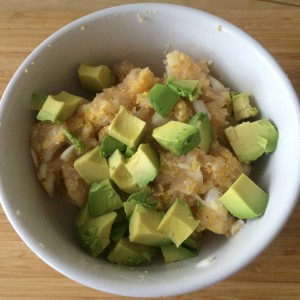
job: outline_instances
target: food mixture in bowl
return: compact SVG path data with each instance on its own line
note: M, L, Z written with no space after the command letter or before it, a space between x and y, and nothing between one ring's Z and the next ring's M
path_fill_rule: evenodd
M71 202L80 208L76 221L81 245L92 257L103 256L113 263L135 265L149 261L155 256L162 254L167 263L192 257L200 248L202 235L209 231L228 237L238 231L247 219L262 216L268 203L268 194L262 190L250 179L251 163L262 155L275 150L279 133L268 119L256 120L257 110L251 103L251 97L245 93L230 90L210 74L210 61L203 60L197 61L179 51L167 53L165 61L166 71L162 78L156 77L150 68L140 68L127 61L117 62L110 69L106 66L92 66L81 64L78 70L79 77L84 89L96 95L92 101L64 92L57 95L33 95L31 108L38 111L37 118L31 129L31 152L37 171L37 177L48 194L52 197L55 192L66 192Z

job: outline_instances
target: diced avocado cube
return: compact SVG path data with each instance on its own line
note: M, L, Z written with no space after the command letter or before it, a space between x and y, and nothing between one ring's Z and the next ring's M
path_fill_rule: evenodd
M62 131L63 133L67 138L74 146L76 150L80 153L85 149L85 145L78 136L77 136L71 132L67 129L64 128Z
M78 228L82 227L91 217L89 211L88 205L86 202L85 205L81 208L80 209L78 214L75 220L75 223Z
M129 226L128 220L126 220L119 223L114 223L111 230L111 240L115 241L113 242L118 242L125 234L128 230Z
M189 250L181 246L177 247L173 244L168 244L170 245L165 245L161 246L162 253L165 261L167 263L184 260L196 257L196 254Z
M129 218L132 214L137 203L138 204L139 203L146 207L153 209L155 209L157 205L157 202L151 197L152 191L148 186L146 186L139 191L130 195L127 199L127 201L123 203L124 207L124 210L127 218Z
M125 156L125 158L130 158L135 152L133 149L127 146L127 147L124 154Z
M177 92L170 88L169 86L157 83L152 88L149 92L148 91L147 97L151 105L157 113L163 117L166 117L176 104L179 100L180 96Z
M201 140L199 131L198 127L177 121L169 121L169 122L161 126L154 129L152 135L155 140L164 148L169 151L177 155L181 155L185 154L193 149L198 146Z
M167 211L160 223L157 229L162 232L166 234L172 240L174 244L178 247L189 237L199 224L199 220L195 220L189 207L186 202L185 202L177 198L172 205Z
M133 202L142 204L147 207L155 209L157 205L157 202L152 200L151 196L153 192L152 191L150 187L146 186L139 191L132 194L127 198L127 202Z
M98 183L93 183L90 188L88 196L88 200L89 212L92 217L97 217L120 208L124 205L119 195L115 190L111 184L110 180L106 179Z
M167 81L167 85L174 90L181 96L187 98L191 101L194 101L198 99L200 94L201 94L201 85L199 81L200 80L183 80L177 79L173 77L169 77Z
M148 262L151 262L153 256L155 256L159 249L156 247L149 246L130 242L127 237L123 237L116 243L110 252L107 258L110 262L122 265L133 266Z
M83 87L87 92L94 93L100 93L105 88L111 87L115 82L115 79L109 67L105 65L93 66L82 63L81 63L79 67L78 72L79 78Z
M239 93L231 96L233 106L234 116L236 121L240 121L257 115L258 111L256 108L250 105L250 99L248 94L244 93Z
M37 119L41 121L62 122L67 120L72 117L77 108L81 101L81 97L76 96L64 91L63 91L58 94L53 96L49 95L44 103L37 116Z
M116 149L117 151L117 149L122 152L126 150L127 148L127 146L121 142L114 138L108 135L104 137L101 143L101 147L100 147L102 155L104 156L108 156L113 154Z
M123 221L127 220L127 217L124 210L124 207L122 207L114 211L117 213L117 216L114 223L118 224L119 223L123 222Z
M164 215L162 211L156 211L152 209L145 207L141 204L136 204L134 211L131 216L129 222L129 240L132 242L153 246L159 246L171 242L170 238L164 233L157 230L157 228L161 221Z
M33 92L30 104L30 109L33 110L37 110L37 111L41 109L45 102L48 96L46 95L34 93Z
M140 142L144 136L146 132L146 122L145 122L132 114L128 111L122 106L121 106L119 111L113 120L108 129L109 135L113 137L123 143L132 148L136 147Z
M125 163L125 159L123 155L119 150L115 150L115 152L110 156L108 160L109 166L110 177L116 184L121 190L129 194L133 193L139 190L140 188L138 184L135 180L132 175L127 168Z
M200 137L201 135L201 140L199 144L198 143L198 147L204 150L206 154L208 153L211 147L211 145L213 141L213 133L211 124L210 119L207 113L200 112L195 115L189 120L189 124L195 126L199 129Z
M81 244L87 253L93 257L97 257L110 243L110 238L111 228L114 221L116 217L116 212L111 212L96 218L92 218L87 221L84 225L79 228L79 236Z
M183 245L187 247L188 248L195 250L200 250L201 246L200 242L198 241L200 240L197 240L191 237L188 237L184 242L183 240Z
M100 150L99 146L96 146L95 148L87 152L83 155L76 159L74 163L74 167L78 172L81 177L88 183L91 184L94 182L98 182L102 180L106 179L110 177L108 163L105 157L102 156Z
M221 197L220 200L226 209L234 216L241 219L246 219L255 218L263 215L266 209L268 203L269 195L265 192L258 186L246 175L243 172L239 177Z
M257 121L251 122L244 122L235 126L232 126L225 129L225 133L234 152L239 160L242 162L250 163L250 162L255 160L261 156L265 153L269 153L275 150L277 145L279 135L277 130L269 120L265 119L262 119Z
M130 218L134 210L137 203L135 201L127 202L127 201L123 203L125 213L127 218Z
M135 154L131 157L127 159L126 163L126 167L133 179L141 189L142 188L145 187L148 183L154 180L157 175L159 171L160 164L158 155L154 149L148 144L140 144Z

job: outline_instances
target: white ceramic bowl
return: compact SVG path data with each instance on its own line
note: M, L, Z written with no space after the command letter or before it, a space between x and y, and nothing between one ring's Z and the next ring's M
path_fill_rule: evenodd
M22 64L10 82L1 101L0 122L0 195L3 208L13 227L27 245L43 260L52 267L66 276L86 286L110 293L140 297L157 297L175 295L193 291L209 286L235 273L256 257L273 239L281 230L296 203L299 190L300 166L300 138L299 103L289 80L273 58L261 46L245 33L228 22L204 12L184 7L165 4L136 4L109 8L84 17L59 30L42 43ZM37 181L29 149L29 133L34 117L29 107L32 92L56 93L63 89L76 93L80 92L76 71L79 62L104 63L110 64L124 58L143 66L150 66L158 75L162 75L164 54L172 49L179 49L198 59L205 58L213 60L216 72L227 85L237 90L249 92L254 96L262 115L272 120L279 129L280 136L277 150L254 166L253 177L271 195L265 216L248 222L239 233L227 240L223 238L209 238L203 244L203 248L197 258L170 264L157 264L132 268L117 266L103 260L90 258L78 247L74 222L75 209L64 200L56 198L49 200Z

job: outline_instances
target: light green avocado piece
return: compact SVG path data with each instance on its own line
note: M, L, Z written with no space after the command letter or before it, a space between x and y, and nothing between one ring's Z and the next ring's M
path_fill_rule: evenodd
M198 128L192 125L184 123L177 121L169 121L169 122L161 126L154 129L152 135L153 137L162 147L176 155L181 155L185 154L193 149L198 146L201 140L199 130Z
M243 172L239 177L230 187L220 198L220 200L226 209L234 216L240 219L246 219L255 218L263 215L266 209L268 203L269 195L266 193L258 186L246 175Z
M188 98L192 102L198 99L200 94L201 94L201 85L199 81L200 80L185 80L177 79L173 77L169 77L167 81L167 85L174 90L182 97Z
M117 149L122 152L126 150L127 148L127 146L114 138L108 135L104 137L101 143L101 147L100 147L102 155L104 156L108 156L113 154L116 149L117 151Z
M151 197L152 193L152 190L147 186L146 186L139 191L130 195L124 203L124 207L125 213L127 218L129 218L132 214L137 203L138 204L139 203L146 207L153 209L157 208L157 202Z
M124 154L125 158L130 158L135 153L134 149L131 148L127 146L127 147Z
M134 210L137 203L134 201L132 201L130 202L127 201L123 203L125 213L127 218L131 218L130 217L132 214Z
M69 141L73 144L75 148L78 152L78 153L82 153L83 150L84 152L85 146L85 145L78 136L77 136L71 132L67 129L63 128L65 129L62 129L63 134L64 134Z
M154 209L156 208L157 204L157 202L153 200L151 196L153 192L152 191L150 187L146 186L139 191L132 194L127 198L127 202L131 202L140 203L147 207Z
M181 246L177 247L173 244L168 244L170 245L165 245L161 246L162 253L165 261L167 263L184 260L196 257L196 254L189 250Z
M265 119L262 119L257 121L251 122L244 122L235 126L232 126L225 129L225 133L235 154L240 161L248 163L255 160L261 156L265 153L269 153L275 150L277 145L279 135L277 130L269 120Z
M189 237L199 224L200 220L195 220L187 203L177 198L172 205L167 211L160 223L157 229L165 234L172 240L174 244L178 247Z
M126 167L133 179L141 189L144 187L150 182L154 180L157 175L159 171L160 163L158 155L154 149L148 144L140 144L135 154L131 157L126 160Z
M132 175L127 168L125 164L125 159L123 155L119 150L115 150L115 151L108 159L110 177L116 184L120 189L129 194L133 193L139 190L140 190L140 188L138 184L135 180Z
M162 211L156 211L152 209L145 207L141 204L136 204L134 211L131 216L129 220L129 240L132 242L153 246L159 246L171 242L170 238L164 233L160 232L157 228L161 221L164 215Z
M145 122L132 114L128 111L122 106L121 106L119 111L116 115L109 127L108 130L109 135L113 137L124 144L132 148L136 147L140 143L146 132L146 122Z
M257 115L258 111L256 107L251 106L250 101L249 95L245 93L238 93L240 94L235 94L231 96L232 100L234 115L236 121L240 121Z
M33 93L32 96L30 104L30 108L31 110L35 110L39 111L41 109L45 102L48 96L46 95L35 93Z
M100 93L105 88L111 87L115 82L115 78L112 73L109 67L105 65L93 66L87 64L81 63L78 69L78 73L81 84L86 91L92 93Z
M176 104L180 98L180 96L178 93L168 86L163 84L157 83L151 89L148 93L147 96L148 100L155 111L160 115L165 118L173 108Z
M118 242L125 234L128 230L129 226L128 220L124 220L123 222L117 223L115 222L112 227L111 232L111 236L110 234L111 240L113 240L114 242Z
M58 94L53 96L51 95L48 96L42 107L37 115L37 119L41 121L62 122L67 120L72 117L75 111L80 103L82 98L71 94L67 92L63 91Z
M119 195L115 190L111 184L110 180L106 179L98 183L96 182L91 185L88 196L88 200L89 212L92 217L97 217L120 208L123 207L123 203Z
M100 150L99 146L96 146L95 148L87 152L75 160L74 164L74 168L78 171L79 175L88 183L91 184L94 182L98 182L105 179L109 178L110 176L108 163L105 157L102 156Z
M116 212L111 212L98 217L89 219L84 225L79 228L79 236L81 244L87 253L93 257L97 257L110 243L110 238L111 228L114 221L117 215Z
M198 143L198 147L204 150L206 154L208 153L211 147L211 145L213 141L213 133L211 124L210 119L207 113L200 112L195 115L189 120L188 124L195 126L199 129L200 137L201 135L201 140L199 144Z
M197 240L191 237L188 237L184 242L183 240L183 245L187 247L188 248L195 250L200 250L201 246L200 242L198 241L200 240Z
M91 217L89 212L89 208L87 202L86 202L84 206L80 208L78 215L76 216L75 223L78 228L82 227Z
M108 254L107 258L110 262L122 265L133 266L148 262L151 262L153 256L157 254L159 248L155 247L149 246L130 242L127 237L122 237L113 247L109 254Z

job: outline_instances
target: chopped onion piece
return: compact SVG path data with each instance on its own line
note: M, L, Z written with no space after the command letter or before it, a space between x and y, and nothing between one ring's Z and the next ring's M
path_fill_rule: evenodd
M217 92L221 92L222 91L227 90L227 89L220 81L215 78L211 76L208 76L209 78L210 83L212 87L213 91Z
M193 104L194 108L197 113L201 112L209 114L208 115L210 119L211 117L211 116L203 100L197 100L193 102Z
M214 200L219 200L219 199L221 195L221 194L218 189L214 188L210 188L206 193L204 197L204 201L209 202L216 201Z
M230 233L232 235L236 234L245 224L246 223L242 220L240 219L238 220L234 223L233 224L231 228Z
M159 114L156 112L155 112L152 117L151 120L153 124L153 125L158 126L164 125L165 124L171 120L168 118L164 118Z
M31 148L31 153L35 167L38 168L38 164L39 165L37 156L34 150Z
M70 159L72 156L75 150L75 146L73 145L70 146L61 154L60 159L64 161L66 161L70 160Z

